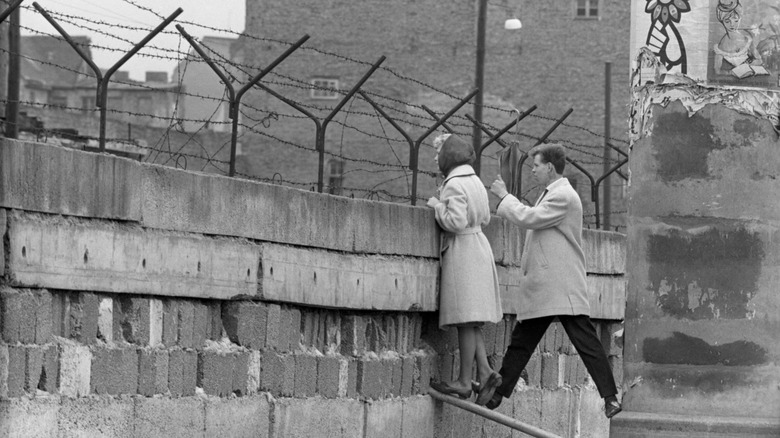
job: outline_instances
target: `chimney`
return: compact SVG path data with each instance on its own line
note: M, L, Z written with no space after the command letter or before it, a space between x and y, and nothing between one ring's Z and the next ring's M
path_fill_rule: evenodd
M129 75L129 71L125 71L119 70L120 71L116 71L112 77L112 80L125 82L129 82L130 80Z
M167 72L163 71L147 71L145 74L145 82L154 82L167 83L168 79Z

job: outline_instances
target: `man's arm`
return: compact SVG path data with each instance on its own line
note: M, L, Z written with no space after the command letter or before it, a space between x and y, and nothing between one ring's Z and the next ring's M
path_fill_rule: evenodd
M568 203L565 197L560 194L549 193L538 206L532 207L527 206L523 204L514 196L509 194L504 197L498 207L497 214L511 222L525 228L534 230L539 229L551 228L561 223L567 214L568 207Z

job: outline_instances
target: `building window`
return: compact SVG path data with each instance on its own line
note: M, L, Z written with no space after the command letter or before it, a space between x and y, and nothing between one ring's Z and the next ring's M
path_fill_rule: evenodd
M81 102L82 100L82 106L81 104L82 112L89 112L95 108L95 97L82 97Z
M339 96L338 89L339 91L339 83L338 79L326 78L315 78L310 81L312 85L310 98L315 99L337 99Z
M336 195L341 195L343 189L344 167L344 162L340 160L330 159L328 163L329 172L328 173L327 187L328 193Z
M599 18L599 0L576 0L576 18L590 18L592 19Z

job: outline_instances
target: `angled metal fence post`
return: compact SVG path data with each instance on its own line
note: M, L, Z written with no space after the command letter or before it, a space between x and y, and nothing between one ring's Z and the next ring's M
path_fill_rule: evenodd
M1 13L0 14L0 23L2 23L15 9L19 7L23 0L16 0L6 9Z
M573 111L573 108L566 111L546 133L541 137L540 137L534 145L534 147L539 145L543 143L563 122ZM520 160L519 165L520 174L518 178L518 192L522 192L522 167L528 156L526 153Z
M598 178L594 178L594 176L578 163L574 160L567 157L567 161L577 168L579 170L590 180L591 186L591 199L594 203L595 213L596 228L600 229L600 216L599 193L598 188L602 181L621 167L628 162L628 158L626 157L611 168L608 171Z
M334 117L341 109L353 96L368 79L379 67L387 57L381 56L355 85L351 89L329 114L323 120L317 136L316 147L319 155L318 164L318 192L322 193L323 189L324 170L325 136L327 127Z
M408 133L394 120L377 104L362 91L357 91L361 96L365 100L378 112L402 135L409 145L410 159L414 151L414 141ZM418 170L416 169L412 169L412 178L413 180L411 198L411 205L416 205L416 181Z
M151 32L138 43L118 61L103 74L100 70L78 47L72 39L38 3L34 1L33 5L55 28L86 62L95 73L98 81L96 103L100 110L100 118L99 151L105 152L106 132L106 122L108 86L111 76L126 62L179 15L183 12L183 8L178 8Z
M249 89L255 85L266 75L310 38L308 34L304 36L295 43L290 46L283 54L278 57L237 91L232 84L200 46L184 29L181 25L176 25L177 30L182 34L189 43L220 78L228 89L230 101L229 116L232 122L229 174L231 177L235 175L235 164L238 130L240 101L243 96Z
M431 109L425 105L421 105L422 109L426 111L434 120L439 121L440 119L436 113ZM450 134L455 134L455 131L446 123L442 122L441 126L445 128Z
M479 89L474 89L455 106L419 137L416 141L413 149L410 154L410 167L413 171L412 188L412 205L416 205L417 191L417 176L419 153L420 146L424 140L448 119L453 115L479 92Z
M628 154L623 151L617 147L608 142L605 144L617 152L625 158L628 158ZM628 181L628 177L623 173L619 170L618 169L615 173L620 176L623 180Z
M498 141L500 137L518 124L522 120L537 109L537 105L534 105L522 113L519 114L519 116L496 133L492 134L480 123L467 113L466 118L470 120L474 125L490 136L488 140L480 146L480 149L476 153L475 170L478 176L480 174L481 166L481 157L484 150L494 142L497 142L504 148L508 146L502 141Z

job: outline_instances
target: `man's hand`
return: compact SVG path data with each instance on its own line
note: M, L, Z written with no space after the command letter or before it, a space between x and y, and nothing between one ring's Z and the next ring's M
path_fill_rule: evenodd
M439 199L435 197L430 197L427 202L427 206L431 207L432 208L439 204L440 203Z
M508 194L505 183L502 179L500 175L498 175L496 180L491 184L490 191L495 195L500 198L502 198Z

